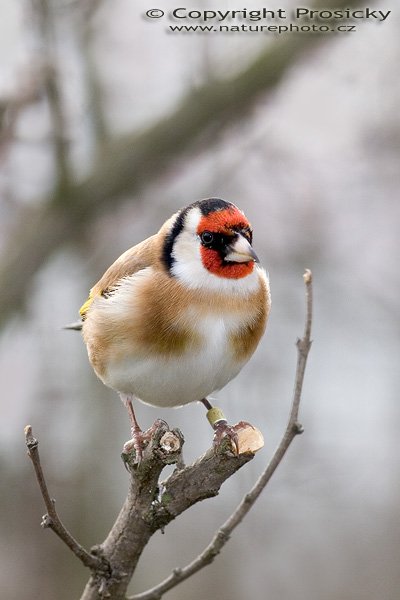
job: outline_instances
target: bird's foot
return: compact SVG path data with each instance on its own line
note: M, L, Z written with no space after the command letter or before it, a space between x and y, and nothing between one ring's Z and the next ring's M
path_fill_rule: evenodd
M126 454L130 453L133 449L135 452L135 463L140 464L143 458L143 452L146 447L159 427L161 419L157 419L150 428L143 432L140 428L135 426L131 428L131 439L126 442L123 447L123 453Z
M227 420L222 420L224 421L217 422L214 427L215 433L214 432L213 445L215 450L218 450L222 443L224 438L228 437L231 443L232 449L236 455L240 455L242 446L241 441L242 441L239 437L239 433L249 428L254 431L256 431L255 427L249 423L245 421L241 421L233 426L228 425Z
M143 431L132 428L131 431L131 439L124 443L123 450L123 454L128 454L134 450L135 454L135 462L139 464L143 457L143 452L144 448L147 444L148 440L145 436L145 434Z
M210 404L205 398L203 402L208 409L207 414L207 418L209 422L214 430L213 446L215 451L218 451L224 439L228 437L230 440L232 449L237 456L239 453L239 440L235 428L229 425L221 409Z
M215 432L213 439L213 446L215 451L217 452L221 446L222 443L225 438L229 438L231 445L232 449L237 456L239 453L239 438L234 426L229 426L226 420L221 420L216 423L213 427Z
M213 407L207 399L203 399L202 402L207 409L207 418L209 422L214 430L213 446L216 453L224 443L225 438L228 438L233 453L237 456L249 453L253 454L262 448L264 444L264 440L261 432L251 424L245 421L241 421L232 426L229 425L221 409L217 407Z

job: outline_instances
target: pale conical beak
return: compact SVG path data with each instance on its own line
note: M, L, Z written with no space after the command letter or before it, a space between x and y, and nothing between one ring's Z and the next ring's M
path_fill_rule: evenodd
M252 261L259 262L259 260L250 243L244 236L239 233L237 237L233 243L229 245L229 252L225 255L225 260L229 262L234 262L243 263Z

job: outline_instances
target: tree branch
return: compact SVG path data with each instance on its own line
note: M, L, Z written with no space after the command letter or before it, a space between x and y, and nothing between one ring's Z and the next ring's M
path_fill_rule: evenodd
M254 452L247 447L246 434L242 439L240 454L233 453L231 440L226 436L216 451L213 447L191 465L176 469L163 483L158 480L164 467L169 464L182 464L183 435L177 430L171 430L164 421L159 420L152 426L148 444L144 449L142 461L137 465L134 450L124 452L123 458L130 475L130 484L127 498L112 528L105 541L88 552L74 539L61 522L57 514L54 501L50 498L39 458L38 441L33 437L31 426L25 428L26 445L48 513L43 518L42 525L52 529L92 573L80 600L125 599L126 591L141 555L151 536L197 502L218 495L221 484L254 457ZM226 543L233 531L249 511L277 468L295 436L303 431L298 422L298 414L306 363L311 344L312 300L312 273L308 270L304 273L307 301L306 323L303 338L297 342L298 354L295 384L291 412L285 433L269 464L252 489L244 498L233 513L216 533L210 543L198 557L183 569L175 569L168 578L152 589L134 596L129 600L159 600L163 594L210 563ZM236 425L239 437L252 427L241 422ZM255 449L262 447L258 438Z
M218 530L211 541L201 554L185 567L174 569L171 575L159 584L145 592L132 596L127 600L160 600L164 594L185 580L211 563L228 541L232 533L248 513L278 467L296 435L303 432L303 428L298 422L298 415L307 358L311 346L312 304L312 272L307 269L303 276L306 288L306 314L304 336L297 341L298 355L294 391L291 409L287 427L280 443L267 467L249 493L247 493L232 514Z
M167 424L162 421L156 421L152 428L154 432L148 446L144 450L142 462L139 467L134 461L134 454L130 453L122 456L131 474L128 496L115 523L105 541L93 550L110 564L112 574L105 578L103 573L93 573L80 600L99 600L105 596L117 600L125 598L125 593L142 552L151 537L157 530L162 529L178 515L199 501L217 495L223 482L254 457L252 451L237 455L233 455L230 439L225 439L216 453L212 448L191 465L175 471L164 483L159 483L159 475L166 464L180 463L183 440L181 434L175 430L169 431ZM172 436L182 441L177 443L165 445L165 436Z
M105 566L104 561L86 551L73 537L64 526L59 517L56 511L55 504L55 500L50 497L42 468L38 448L39 441L33 437L31 425L25 426L25 440L28 451L28 455L32 461L36 476L45 505L48 513L43 516L41 524L43 528L51 528L81 561L85 566L95 570L104 570Z

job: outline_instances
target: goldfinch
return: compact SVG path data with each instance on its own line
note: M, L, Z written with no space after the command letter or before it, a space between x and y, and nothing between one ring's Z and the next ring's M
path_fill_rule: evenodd
M195 202L177 212L165 222L157 233L123 253L109 268L91 290L89 297L80 310L83 337L93 369L104 384L118 392L129 413L133 447L140 462L145 435L140 429L135 417L132 403L135 398L153 406L174 407L197 401L203 402L209 412L209 419L216 433L214 437L217 443L226 435L235 437L221 412L213 408L206 397L222 388L237 375L253 354L264 332L270 308L269 280L252 247L252 229L245 215L232 203L214 197Z

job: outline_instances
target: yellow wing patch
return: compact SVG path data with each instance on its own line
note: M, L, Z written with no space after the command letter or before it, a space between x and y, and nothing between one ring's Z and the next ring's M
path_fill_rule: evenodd
M85 302L81 307L79 310L80 315L84 321L87 312L93 302L94 298L94 294L93 296L91 291L88 298Z

